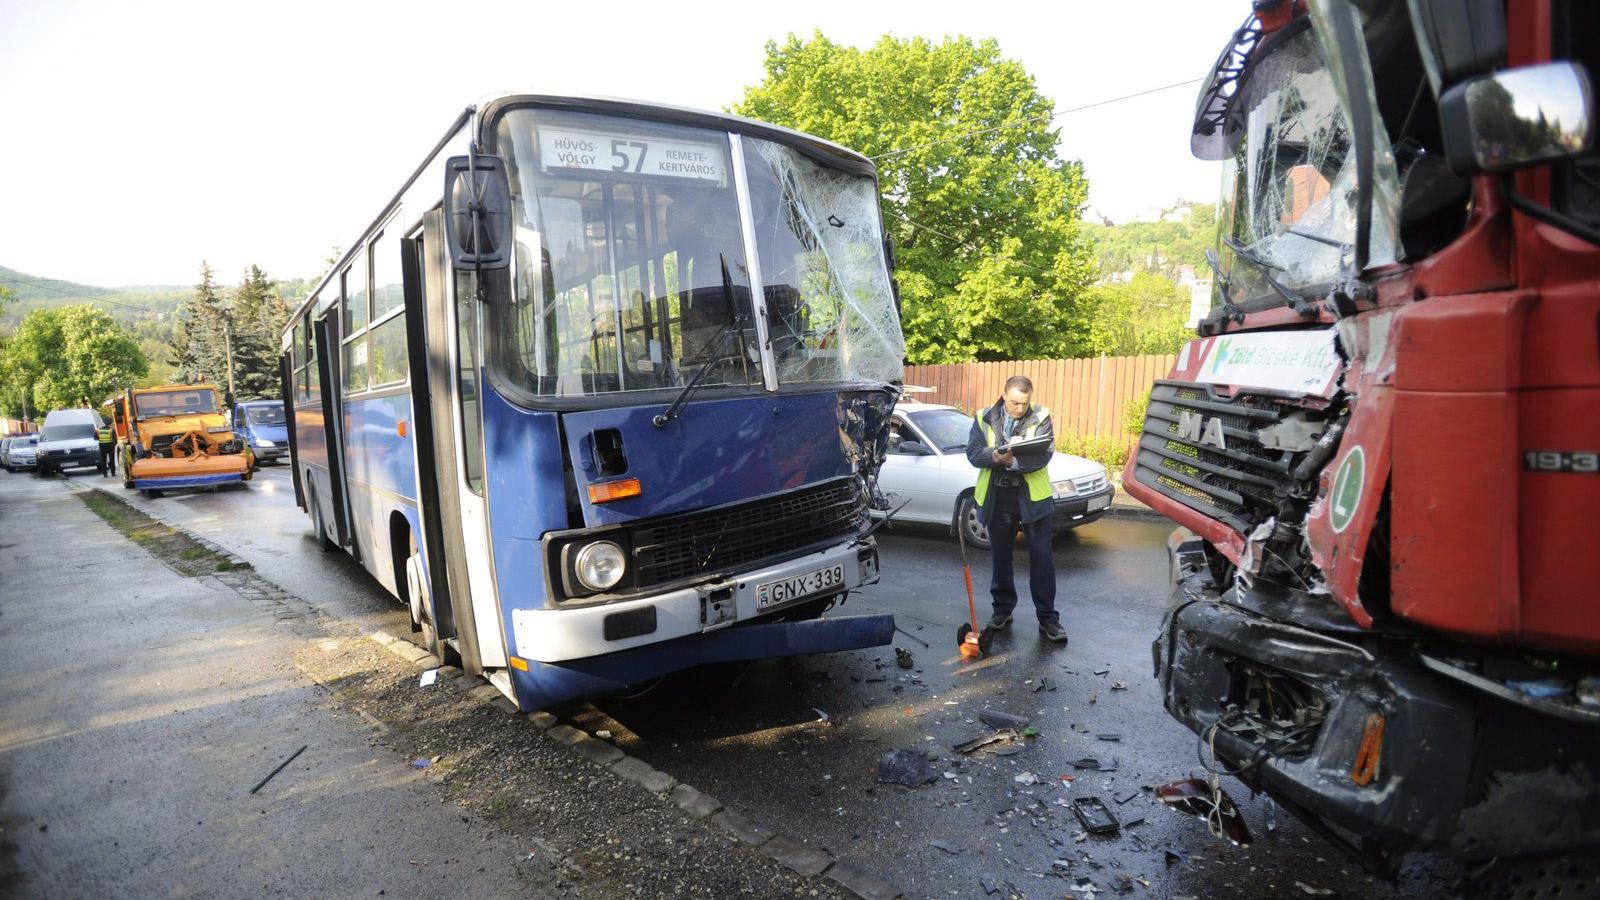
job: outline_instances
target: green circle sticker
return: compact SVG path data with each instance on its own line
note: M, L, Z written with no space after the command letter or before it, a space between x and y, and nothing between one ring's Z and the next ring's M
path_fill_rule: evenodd
M1337 471L1331 493L1329 519L1334 533L1342 533L1354 518L1362 496L1365 477L1364 449L1358 444L1347 455Z

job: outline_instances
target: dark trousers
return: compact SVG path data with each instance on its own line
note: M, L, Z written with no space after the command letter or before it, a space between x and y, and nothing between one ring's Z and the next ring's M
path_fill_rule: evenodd
M116 474L116 467L115 444L99 444L100 455L99 470L102 475L110 474L112 475Z
M1020 523L1023 487L994 487L994 503L988 525L992 557L991 593L995 615L1012 614L1018 603L1014 573L1013 556L1019 526L1027 535L1028 547L1030 592L1040 624L1059 621L1059 615L1055 608L1056 578L1052 547L1053 527L1052 517L1048 515L1033 523Z

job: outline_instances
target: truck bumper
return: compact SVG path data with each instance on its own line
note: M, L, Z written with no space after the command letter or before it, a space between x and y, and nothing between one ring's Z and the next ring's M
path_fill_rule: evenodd
M1315 826L1333 825L1393 852L1427 848L1473 859L1600 846L1600 734L1490 698L1429 671L1415 661L1409 641L1343 638L1265 618L1208 594L1191 594L1168 614L1152 655L1167 711L1214 746L1218 760L1254 789L1263 790ZM1251 726L1240 710L1261 711L1263 696L1288 720L1317 721L1310 738L1281 753L1273 735Z

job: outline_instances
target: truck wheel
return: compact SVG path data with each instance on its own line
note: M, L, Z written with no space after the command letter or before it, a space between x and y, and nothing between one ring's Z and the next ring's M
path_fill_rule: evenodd
M962 496L957 509L956 527L962 529L962 535L969 546L979 549L987 550L990 546L988 529L978 518L979 509L972 496L968 494Z

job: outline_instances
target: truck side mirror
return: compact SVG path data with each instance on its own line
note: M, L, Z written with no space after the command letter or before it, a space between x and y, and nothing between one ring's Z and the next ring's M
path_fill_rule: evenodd
M490 270L510 267L512 232L511 200L508 175L503 160L494 155L454 156L447 160L445 168L444 218L447 243L452 261L458 269Z
M1447 90L1439 100L1446 154L1453 172L1462 175L1502 172L1571 157L1585 152L1592 143L1594 127L1594 95L1589 75L1581 65L1571 62L1556 62L1507 70L1470 79Z

